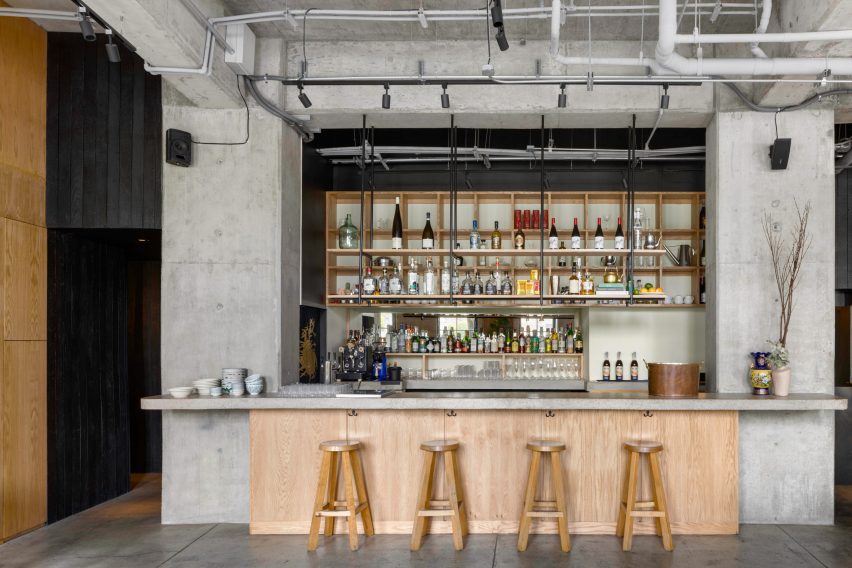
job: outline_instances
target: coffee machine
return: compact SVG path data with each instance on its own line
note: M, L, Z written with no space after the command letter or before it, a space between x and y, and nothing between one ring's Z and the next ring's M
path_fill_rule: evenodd
M386 348L384 342L381 342L374 347L372 357L372 373L370 379L384 382L387 378L387 363Z
M338 375L338 380L349 381L354 381L371 380L373 373L373 365L374 361L373 348L362 338L358 337L354 334L350 334L349 338L339 349L342 361L341 371Z

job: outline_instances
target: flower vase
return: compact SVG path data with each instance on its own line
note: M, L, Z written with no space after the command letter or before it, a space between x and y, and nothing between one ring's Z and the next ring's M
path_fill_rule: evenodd
M754 395L768 395L770 386L772 382L772 372L768 366L767 359L769 353L761 352L750 353L754 359L750 369L750 380Z
M776 396L780 396L785 397L789 395L789 390L791 378L791 370L788 366L781 368L772 370L772 384L773 394Z

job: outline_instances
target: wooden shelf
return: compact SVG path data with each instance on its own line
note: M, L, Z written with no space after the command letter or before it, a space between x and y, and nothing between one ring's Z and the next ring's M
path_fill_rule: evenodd
M450 256L452 252L448 249L374 249L364 249L363 253L374 258L382 256L395 257L409 256L422 257L437 257ZM495 256L504 257L539 257L541 251L528 249L496 249L457 249L454 256L465 257ZM546 249L542 252L544 257L573 256L628 256L631 252L626 249ZM349 256L356 256L360 253L358 249L340 249L334 248L327 251L330 255ZM647 250L643 249L634 251L634 256L661 257L666 254L664 250Z
M522 357L527 357L531 358L540 357L573 358L579 358L583 357L583 353L574 353L570 354L566 353L434 353L415 353L387 352L388 358L403 357L433 357L485 358Z

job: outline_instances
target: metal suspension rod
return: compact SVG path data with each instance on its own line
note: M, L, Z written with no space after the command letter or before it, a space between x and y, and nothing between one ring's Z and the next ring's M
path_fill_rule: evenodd
M541 115L540 132L541 141L540 150L540 213L539 217L540 233L540 243L539 284L540 291L539 296L540 307L544 302L543 298L544 294L544 284L543 280L544 274L544 227L547 222L544 218L544 202L545 180L545 167L544 152L545 140L544 115Z
M366 171L364 167L366 160L366 115L362 115L362 167L361 176L360 199L360 207L359 211L360 217L359 256L358 258L359 278L360 282L358 288L358 304L362 304L363 284L363 261L364 251L363 247L364 237L364 196L366 181Z

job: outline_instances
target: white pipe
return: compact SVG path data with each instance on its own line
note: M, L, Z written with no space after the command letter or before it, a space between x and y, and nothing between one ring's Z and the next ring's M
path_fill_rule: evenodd
M19 17L34 19L50 20L69 21L78 21L81 19L78 12L67 12L52 10L29 9L13 8L6 8L0 8L0 16Z
M687 58L675 53L675 42L677 18L677 0L660 0L659 9L659 36L655 52L656 62L670 71L682 75L742 75L746 76L787 75L816 75L829 68L833 74L846 75L852 74L852 58L771 58L763 59L723 58L701 59Z
M198 68L157 67L151 66L146 62L143 67L149 74L158 75L172 74L179 75L210 75L212 68L212 56L215 46L213 39L213 35L209 29L207 29L203 56L201 66Z
M789 43L815 41L840 41L852 39L852 30L828 30L824 31L760 34L756 33L752 34L675 34L675 44L730 44L754 42L773 43Z
M763 0L763 9L760 21L755 31L755 34L765 35L768 25L772 8L772 0ZM759 47L759 43L756 39L749 46L754 57L765 59L767 57L766 53Z

